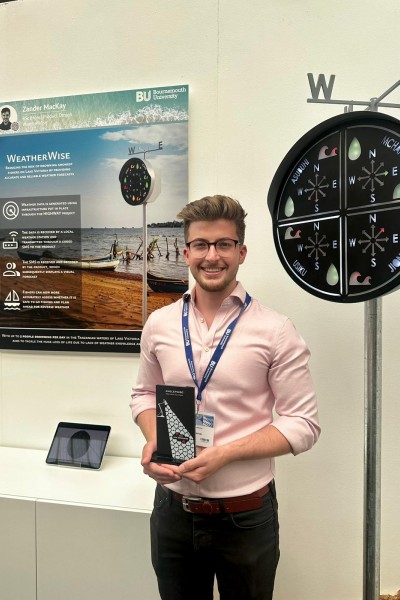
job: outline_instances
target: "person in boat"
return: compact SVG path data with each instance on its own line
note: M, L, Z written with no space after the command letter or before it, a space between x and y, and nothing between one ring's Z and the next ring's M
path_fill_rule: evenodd
M215 576L221 597L227 600L271 600L279 554L279 530L275 480L274 458L289 453L296 455L310 449L318 439L320 430L314 386L308 366L309 349L288 318L262 305L249 295L237 279L238 269L248 256L244 240L246 214L237 200L218 195L203 198L187 205L177 216L184 221L185 242L184 257L195 280L195 286L177 302L153 312L143 327L139 374L131 398L132 415L147 440L141 457L144 473L157 483L151 520L152 562L157 576L160 595L163 600L212 600ZM196 457L179 465L158 463L151 459L157 448L156 419L156 384L176 386L194 386L197 400L197 421L203 424L196 433Z

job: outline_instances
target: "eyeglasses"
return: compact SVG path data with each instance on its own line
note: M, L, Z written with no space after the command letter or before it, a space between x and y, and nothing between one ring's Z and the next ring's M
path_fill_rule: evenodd
M194 257L203 257L207 255L211 246L214 246L218 255L222 257L226 257L232 255L236 247L240 240L236 240L228 238L223 238L214 242L210 242L202 239L197 239L186 243L187 248L191 251Z

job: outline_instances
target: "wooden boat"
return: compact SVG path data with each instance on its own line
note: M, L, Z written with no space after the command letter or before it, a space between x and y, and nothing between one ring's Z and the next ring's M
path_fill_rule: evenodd
M157 275L152 272L148 271L147 276L147 282L150 288L155 292L159 292L178 293L182 294L187 291L188 287L188 280L175 278L170 278Z
M78 269L103 269L114 270L119 263L119 258L104 257L102 258L72 259L55 259L54 264L61 266L65 268Z
M100 256L84 258L61 258L56 256L52 256L51 253L41 255L18 251L19 257L23 260L38 261L49 264L58 265L61 267L67 267L70 269L115 269L119 262L120 258L112 258L110 255L106 256Z
M18 255L21 260L32 261L39 260L37 261L46 260L52 260L56 258L56 256L50 251L45 251L45 252L41 254L26 252L18 250L17 251Z
M82 269L115 269L123 255L123 251L120 247L118 241L117 237L111 246L110 251L106 256L85 257L73 258L75 257L67 258L60 257L54 254L48 249L41 254L26 252L18 250L17 253L22 260L33 261L52 261L52 264L57 264L61 266L67 266L71 268Z
M65 258L57 257L50 252L46 252L41 255L34 254L18 251L18 255L22 260L37 261L45 261L52 264L74 269L103 269L114 270L120 262L118 257L114 258L109 255L104 257L72 258Z

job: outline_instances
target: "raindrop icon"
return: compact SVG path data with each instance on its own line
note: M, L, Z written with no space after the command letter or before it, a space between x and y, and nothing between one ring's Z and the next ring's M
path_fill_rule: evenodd
M289 196L286 202L284 212L286 217L289 217L293 215L295 209L293 199Z
M329 285L333 286L337 284L339 280L339 276L338 272L336 268L332 263L327 271L326 280Z
M361 153L361 146L358 139L354 137L349 147L348 156L349 160L356 160L360 157Z
M393 195L393 199L399 199L400 197L400 184L399 184L394 188Z

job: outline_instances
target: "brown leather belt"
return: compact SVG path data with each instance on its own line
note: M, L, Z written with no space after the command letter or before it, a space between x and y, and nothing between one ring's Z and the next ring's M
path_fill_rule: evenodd
M271 491L269 485L265 485L262 489L246 495L235 497L217 499L213 498L209 498L186 496L171 490L173 498L182 504L183 509L187 512L198 514L215 514L241 512L261 508L263 503L262 498Z

